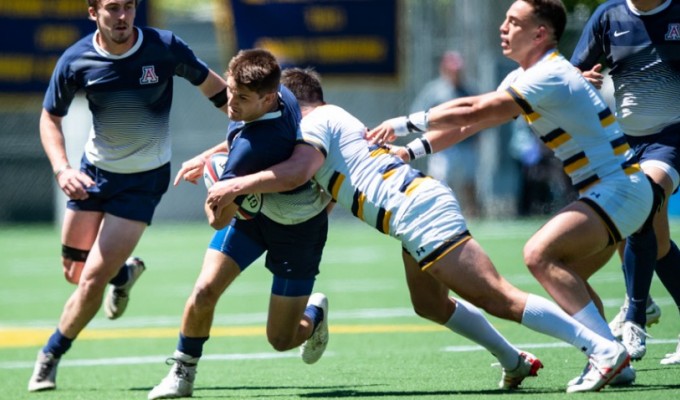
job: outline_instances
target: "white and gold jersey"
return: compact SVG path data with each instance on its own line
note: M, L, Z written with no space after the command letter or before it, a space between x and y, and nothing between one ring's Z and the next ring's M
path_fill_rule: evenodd
M623 172L630 174L639 171L639 166L633 162L634 153L627 143L613 114L597 90L562 56L555 49L545 54L541 60L526 70L518 69L509 74L499 87L499 90L505 90L523 110L523 116L537 136L552 150L557 158L562 161L564 170L569 176L575 189L581 191L608 175Z
M342 108L332 105L324 105L317 108L303 118L300 126L304 140L314 145L327 158L315 175L315 179L332 197L339 205L350 211L353 215L379 231L399 239L406 250L425 267L438 256L438 251L451 249L451 241L466 241L467 228L457 201L450 189L434 179L409 166L400 159L389 154L388 149L370 145L364 138L366 127L357 119Z

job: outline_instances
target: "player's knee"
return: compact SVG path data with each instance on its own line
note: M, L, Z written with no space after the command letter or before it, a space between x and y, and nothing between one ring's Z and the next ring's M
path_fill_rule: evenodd
M274 350L281 352L289 350L293 348L293 338L289 336L285 335L277 334L269 334L269 332L267 336L270 344Z
M426 319L439 324L444 324L449 320L453 312L454 306L450 299L446 296L442 301L424 301L418 298L412 298L412 305L415 313L422 318Z
M541 277L545 272L545 268L547 264L545 258L544 252L541 247L536 245L530 241L525 246L523 252L523 257L525 265L526 265L531 273L537 278Z
M77 284L79 283L84 264L89 254L89 250L78 249L66 245L62 245L62 263L65 279L72 284Z
M194 288L191 299L193 308L199 310L210 310L214 309L221 294L210 285L199 285Z

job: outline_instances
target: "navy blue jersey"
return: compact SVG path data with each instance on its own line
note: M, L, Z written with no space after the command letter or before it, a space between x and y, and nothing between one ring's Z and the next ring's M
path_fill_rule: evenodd
M296 99L286 87L280 86L278 106L276 110L265 114L256 120L251 122L233 121L229 124L227 138L229 149L229 157L220 180L255 173L284 161L290 157L296 144L302 141L302 137L299 127L301 115Z
M112 55L96 44L96 32L83 38L67 49L57 63L44 99L43 106L49 113L58 116L65 116L76 93L83 88L93 117L93 128L85 148L86 157L96 166L112 172L123 173L139 172L156 168L170 161L169 115L172 101L174 75L180 76L197 86L207 78L209 70L205 63L198 59L186 43L169 31L137 27L138 39L129 51L121 55Z
M617 110L617 116L626 135L644 136L660 132L666 126L680 122L680 104L677 100L680 92L680 0L667 0L658 7L648 12L641 12L630 7L626 0L611 0L599 6L589 20L571 58L571 63L582 70L589 70L602 59L610 69L610 74L613 80Z

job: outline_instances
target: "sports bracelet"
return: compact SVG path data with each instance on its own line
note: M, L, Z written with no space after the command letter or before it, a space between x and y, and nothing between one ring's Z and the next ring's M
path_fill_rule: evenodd
M432 147L427 138L423 136L412 141L408 143L405 147L409 155L411 161L422 157L432 153Z
M62 173L66 170L71 168L72 167L68 164L66 164L64 165L55 171L54 172L54 176L57 180L60 175Z

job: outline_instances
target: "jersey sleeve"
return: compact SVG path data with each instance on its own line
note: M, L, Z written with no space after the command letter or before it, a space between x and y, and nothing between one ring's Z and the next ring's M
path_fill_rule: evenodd
M534 109L541 107L544 108L549 108L553 106L559 106L561 99L565 96L569 96L568 89L558 71L550 71L544 68L530 69L520 76L505 89L523 110L527 111L526 102Z
M199 85L204 82L208 75L209 69L207 65L195 55L187 43L177 36L172 34L170 45L170 49L176 60L175 74L186 79L195 86Z
M71 54L67 52L60 57L53 71L43 102L43 108L53 115L61 117L65 116L76 93L80 88L70 66Z

